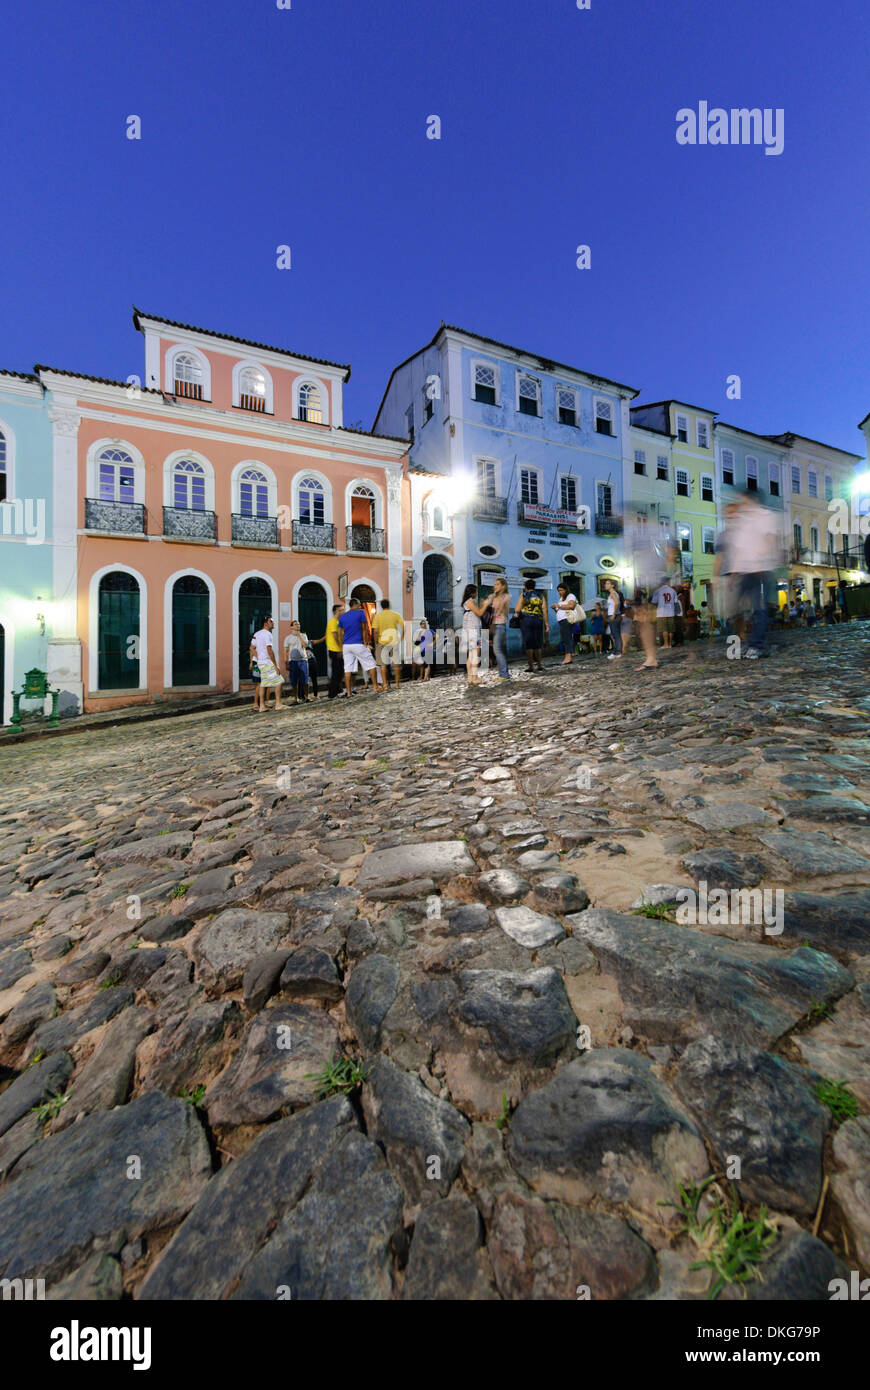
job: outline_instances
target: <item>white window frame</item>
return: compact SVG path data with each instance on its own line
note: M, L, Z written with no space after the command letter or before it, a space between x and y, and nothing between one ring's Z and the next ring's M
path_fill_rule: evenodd
M277 517L277 482L274 472L266 465L257 459L245 459L234 466L231 477L231 512L236 515L241 515L241 474L249 468L255 469L264 476L268 488L268 509L267 516L273 519ZM258 513L253 513L255 519Z
M702 527L702 553L707 554L715 553L715 527L706 525ZM713 549L707 550L708 542Z
M796 464L790 464L790 491L792 495L801 495L802 489L802 477L800 465ZM795 487L795 474L797 474L797 487Z
M833 476L825 473L824 478L824 482L825 494L824 498L825 502L833 500L834 494L834 483Z
M426 535L441 538L449 538L452 534L450 526L450 513L446 498L439 492L435 491L427 495L424 501L424 512ZM444 523L442 527L437 527L435 523L435 510L440 510L443 514Z
M297 521L301 519L300 492L302 483L309 478L316 480L322 486L324 501L324 525L333 524L333 509L332 486L326 475L313 468L307 468L294 475L291 486L291 503L292 519Z
M416 422L415 407L412 401L405 412L405 422L406 432L410 443L414 444L416 437L415 431L416 429Z
M771 461L768 465L768 489L771 495L781 496L781 477L779 464ZM778 489L777 493L773 494L773 485L776 484Z
M692 481L690 469L675 467L674 472L674 496L680 496L691 497ZM678 490L682 478L684 478L687 489L686 493L680 493Z
M670 481L670 462L667 455L657 455L656 462L656 481ZM664 467L664 474L662 475L660 470Z
M817 500L819 495L818 488L818 471L814 469L808 469L807 478L807 493L808 497Z
M175 365L177 357L184 355L190 355L198 361L202 372L202 402L211 402L212 397L211 367L207 357L197 348L183 344L173 344L167 350L165 356L165 389L167 394L175 395ZM183 397L178 399L186 401L196 398Z
M603 396L594 396L592 407L592 427L594 433L599 433L597 426L597 422L599 417L598 410L599 404L608 407L611 429L608 437L617 438L616 417L617 413L615 403L607 397Z
M359 487L365 487L374 493L374 514L373 529L384 529L386 534L383 494L379 483L370 477L359 476L348 483L345 489L345 506L346 526L352 526L352 497L355 490ZM311 470L306 470L306 474ZM354 582L362 582L358 580Z
M701 418L696 417L696 447L709 450L710 444L710 429L709 422ZM701 439L702 432L706 437L706 442L702 444Z
M720 470L722 477L723 486L733 486L735 474L735 461L734 450L727 448L722 448L720 452ZM726 469L731 475L731 482L727 483L724 476ZM726 463L726 458L730 459L730 463Z
M569 425L562 425L567 428L579 428L581 422L580 407L580 394L577 388L561 382L556 382L554 389L555 419L557 423L562 423L559 419L560 404L559 397L560 392L565 392L572 396L574 403L575 422L573 426Z
M205 511L216 513L214 469L208 459L196 450L185 449L173 451L164 462L164 498L163 505L175 509L174 490L174 471L177 464L184 461L196 462L202 466L205 478Z
M752 455L745 455L744 459L747 489L749 489L750 478L754 479L756 485L755 490L758 490L760 481L759 472L759 461L757 457Z
M472 459L472 465L474 473L475 496L484 497L490 496L499 497L503 496L501 481L501 461L493 456L481 455L475 455ZM479 464L493 465L495 491L491 494L478 492Z
M470 377L471 385L470 398L473 403L483 405L487 403L476 401L475 391L477 383L476 378L476 370L478 366L483 367L493 372L494 378L495 402L492 408L501 406L501 381L500 364L496 361L479 357L475 357L470 360Z
M581 480L576 474L560 473L558 476L558 486L559 510L571 510L578 511L581 505ZM573 508L566 508L563 502L563 482L569 482L574 485L575 499L575 504Z
M646 450L642 449L633 449L633 475L647 477L646 454ZM639 462L642 466L639 473L637 468Z
M594 516L603 515L615 516L618 514L614 511L616 488L611 480L597 477L594 481L594 491L593 495L594 499ZM611 509L609 513L598 513L598 490L600 486L610 488L610 505Z
M679 439L679 442L690 443L689 418L688 414L679 413L675 413L675 433L679 438L679 433L682 428L686 436L685 441ZM681 425L681 421L685 422Z
M330 401L330 395L328 383L312 375L300 375L294 379L292 386L291 409L294 422L301 424L310 423L299 419L300 402L299 398L301 390L304 386L312 386L317 388L320 394L322 411L322 425L327 426L331 424Z
M693 554L693 529L691 525L687 523L677 523L677 535L678 549L680 553ZM684 547L682 543L684 536L688 536L688 546Z
M537 411L535 415L528 418L542 418L542 383L540 378L525 370L517 369L515 376L515 411L520 414L520 385L523 381L531 383L535 387Z
M255 412L274 414L274 388L271 375L261 363L253 359L241 359L234 365L232 379L233 401L234 407L241 408L241 378L244 371L251 369L255 370L263 376L265 383L264 412Z
M700 478L700 500L707 502L715 502L715 480L713 475L709 473L701 473ZM705 485L708 485L711 496L708 498L703 497Z
M6 502L16 500L17 496L15 489L15 433L10 425L4 419L0 417L0 430L5 438L6 448L5 473L6 477ZM100 447L126 447L120 442L103 440ZM2 724L3 705L3 693L0 689L0 724ZM7 663L12 659L7 653L6 659ZM90 497L98 494L88 493Z
M540 500L543 494L543 472L541 468L535 465L522 463L518 464L517 473L517 480L519 496L519 501L524 503L525 499L522 496L522 475L524 472L534 476L536 483L536 489L538 496L537 502L529 502L528 505L538 506L544 505Z
M119 438L103 438L93 443L88 450L86 460L86 497L90 499L99 499L99 455L106 449L122 450L132 458L134 465L134 504L145 504L145 478L146 474L144 457L138 449L127 441ZM0 420L0 428L4 427Z

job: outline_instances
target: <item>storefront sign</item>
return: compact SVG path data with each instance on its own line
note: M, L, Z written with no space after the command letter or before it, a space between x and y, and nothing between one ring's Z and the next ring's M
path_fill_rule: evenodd
M535 522L550 526L556 526L582 530L590 529L591 513L589 506L582 506L575 511L562 509L556 509L541 505L526 503L522 503L522 513L524 522Z

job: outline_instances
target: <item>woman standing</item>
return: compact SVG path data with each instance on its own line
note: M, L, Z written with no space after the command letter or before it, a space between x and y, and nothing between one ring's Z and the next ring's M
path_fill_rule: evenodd
M585 619L585 614L576 597L569 590L565 583L561 583L556 587L561 599L551 606L556 614L565 654L562 665L572 664L575 647L574 626Z
M507 657L507 636L510 599L508 587L505 579L500 576L495 581L491 602L493 615L491 628L492 642L497 665L499 681L510 679Z
M491 596L486 599L483 605L477 605L477 586L469 583L464 589L462 601L463 619L462 626L467 648L467 658L466 662L467 680L470 686L482 686L478 673L481 637L481 616L491 604Z
M622 614L624 606L623 596L613 580L608 578L605 582L608 629L611 640L612 650L608 655L608 660L622 659Z
M534 577L525 579L523 592L520 596L515 607L515 614L519 615L523 642L527 658L527 671L543 672L541 660L543 637L544 599L536 590Z

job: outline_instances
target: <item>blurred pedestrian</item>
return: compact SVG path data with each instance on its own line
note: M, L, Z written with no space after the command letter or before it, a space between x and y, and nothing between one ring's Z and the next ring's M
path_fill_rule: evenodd
M544 617L545 610L543 596L537 591L534 577L525 578L523 590L517 601L514 611L519 617L523 644L527 661L526 672L543 672L541 660L542 653Z

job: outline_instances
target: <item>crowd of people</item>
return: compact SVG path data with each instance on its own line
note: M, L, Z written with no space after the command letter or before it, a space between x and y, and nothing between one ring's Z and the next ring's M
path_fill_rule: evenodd
M769 512L748 492L726 506L726 524L717 541L711 608L706 600L696 609L685 589L680 595L678 553L666 535L639 525L627 539L632 553L636 592L629 600L613 577L605 580L604 591L588 611L565 582L557 586L558 599L549 605L559 629L562 665L572 665L579 648L616 662L627 657L634 637L645 657L638 671L655 669L659 654L683 642L734 634L741 639L741 655L754 660L764 653L771 621L811 627L820 622L837 622L844 616L839 602L820 606L797 597L780 610L771 592L773 575L782 561L781 542ZM328 699L353 697L356 674L362 675L363 688L375 694L398 690L409 654L412 679L430 679L439 637L422 618L409 644L403 619L386 598L370 619L358 598L346 603L335 603L324 636L310 640L295 620L283 643L283 676L273 642L274 620L269 615L250 641L251 669L255 684L254 710L265 711L269 689L274 692L276 710L288 707L283 695L286 686L295 705L318 697L316 645L323 643L329 666ZM549 629L547 598L530 576L514 602L504 576L497 577L491 592L482 597L477 584L466 584L461 600L460 660L464 657L468 686L481 686L482 655L492 653L499 683L512 679L508 659L508 628L519 629L528 674L540 674ZM456 670L456 650L450 633L450 653L439 658Z

